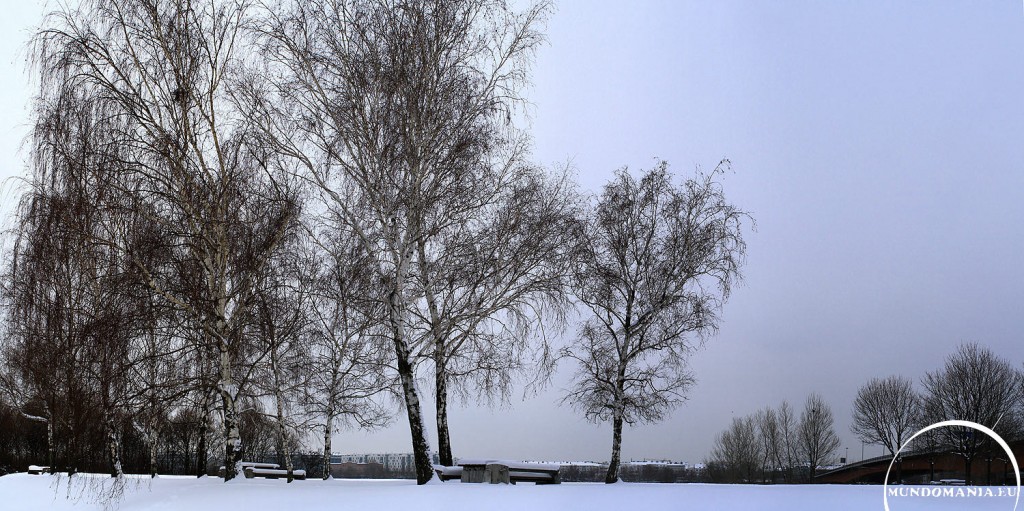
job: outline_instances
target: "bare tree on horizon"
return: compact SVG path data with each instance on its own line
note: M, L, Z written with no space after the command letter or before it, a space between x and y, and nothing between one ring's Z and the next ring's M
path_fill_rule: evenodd
M851 431L865 443L883 445L893 457L896 454L920 423L922 411L921 398L914 390L912 381L901 376L891 376L883 379L874 378L859 389L854 404Z
M781 427L778 411L769 406L758 412L754 417L762 450L762 456L761 465L765 480L773 484L776 479L776 473L785 467L785 446L784 441L786 433Z
M818 393L812 393L807 399L798 424L796 437L799 451L802 456L802 460L808 462L808 482L812 483L820 465L830 463L840 443L834 427L834 417L830 407Z
M758 481L757 473L764 467L762 463L765 450L759 433L758 420L757 416L746 416L744 417L734 417L729 427L717 436L706 464L712 480L716 482L739 483L753 483Z
M1019 434L1021 400L1024 396L1024 376L1006 360L976 343L965 343L947 357L943 368L926 374L922 381L925 391L923 401L925 422L932 423L945 420L966 420L987 426L1006 438L1012 438ZM989 440L969 428L957 427L940 428L938 436L942 444L964 459L965 480L968 485L972 483L972 464Z

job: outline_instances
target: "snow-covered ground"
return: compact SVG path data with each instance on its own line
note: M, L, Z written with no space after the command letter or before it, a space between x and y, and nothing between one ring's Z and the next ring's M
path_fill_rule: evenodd
M0 509L26 511L88 511L110 509L138 511L185 510L191 511L339 509L360 510L384 509L389 510L560 510L784 510L789 511L882 510L882 489L877 486L781 486L622 483L614 485L575 483L548 486L439 483L418 487L411 481L379 480L319 480L297 481L289 485L283 480L237 480L227 484L213 478L198 479L184 476L164 476L154 479L129 477L115 507L110 497L112 480L108 477L76 475L70 487L66 476L14 474L0 478ZM894 497L890 499L890 511L923 510L1011 510L1014 505L1013 497L963 498L941 497Z

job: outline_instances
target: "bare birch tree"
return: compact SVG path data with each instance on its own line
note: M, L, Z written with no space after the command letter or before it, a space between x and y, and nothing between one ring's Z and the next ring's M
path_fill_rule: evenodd
M12 279L18 283L11 289L16 320L20 318L25 342L36 345L27 349L50 358L41 362L49 365L62 360L70 366L63 376L67 393L62 397L64 409L75 410L80 403L94 403L100 414L96 423L102 427L111 476L122 476L119 422L128 414L126 366L130 364L129 343L137 326L136 316L146 312L145 291L138 286L126 257L93 240L93 235L124 227L124 218L115 211L101 207L94 198L104 195L101 170L110 165L110 155L102 149L109 141L102 129L96 129L97 101L69 90L37 106L37 121L33 132L31 193L25 198L21 236L13 254ZM32 331L42 324L60 324L59 331L33 339ZM70 436L72 440L90 428L86 426ZM79 420L69 417L74 426Z
M323 478L328 480L333 437L336 424L348 424L367 429L385 425L390 417L389 411L378 398L392 390L388 382L388 345L382 345L378 322L381 317L381 304L372 298L373 274L364 270L374 262L363 249L363 245L347 229L335 227L326 230L308 258L308 266L313 270L309 284L311 290L309 346L310 377L302 400L306 409L323 428Z
M576 270L574 287L577 298L587 313L575 342L561 354L577 362L578 368L566 400L582 411L588 420L613 422L612 452L606 482L617 482L623 424L660 421L684 400L695 379L687 369L688 357L718 325L718 313L739 275L745 252L740 224L749 215L727 202L720 184L714 179L724 171L725 161L711 173L700 173L678 186L673 183L665 161L636 179L625 169L617 172L613 181L605 186L584 237L590 244L584 249Z
M424 483L433 476L416 382L417 338L413 329L415 304L422 296L423 281L416 276L419 255L433 251L439 237L477 210L486 207L503 188L500 179L518 175L521 141L504 127L512 118L525 75L525 63L540 40L536 25L548 8L544 3L517 14L501 1L410 2L403 0L323 0L296 3L270 18L262 31L269 37L265 58L285 77L277 90L284 110L295 120L285 127L265 123L265 131L283 154L289 154L306 167L303 175L318 187L327 205L358 238L371 257L389 333L411 433L418 483ZM262 96L254 86L253 97Z
M184 408L187 396L196 390L198 378L195 370L187 366L187 360L194 356L189 345L174 331L172 309L157 306L157 297L150 300L151 310L140 319L143 323L139 333L132 341L130 358L134 362L126 367L128 384L128 399L132 425L148 447L149 473L152 478L158 475L158 454L168 423L175 412Z
M297 259L294 250L290 250L271 260L273 264L262 276L256 286L253 313L254 332L261 350L265 355L252 367L256 374L254 387L258 388L273 401L273 418L276 429L276 444L279 461L284 465L288 484L294 481L294 466L289 440L301 433L302 425L296 421L300 416L294 408L300 400L308 378L307 365L310 359L307 332L307 304L309 297L300 267L304 262Z
M502 178L506 190L494 192L493 204L469 211L466 217L441 230L441 236L417 246L417 275L422 299L414 309L420 348L433 361L439 457L441 465L454 465L448 421L449 388L454 388L465 399L472 395L478 402L507 398L516 375L537 366L528 362L531 350L542 358L548 350L543 321L548 315L561 323L567 303L568 276L580 237L579 200L566 178L548 178L539 170L520 170L521 177Z
M3 348L3 388L11 403L28 419L45 424L47 441L46 463L55 470L58 465L58 429L66 411L64 404L65 390L73 385L67 378L73 371L76 361L67 355L74 353L79 343L68 327L67 303L72 296L71 290L66 289L65 267L55 255L60 254L62 237L54 229L59 213L46 195L37 190L23 198L19 213L21 225L17 229L9 263L5 265L3 302L5 315L5 332Z
M236 400L239 394L232 357L243 351L236 318L250 311L253 282L296 217L294 196L269 175L274 164L246 145L246 115L233 100L230 90L233 76L243 64L242 50L248 7L247 2L192 2L184 0L89 0L48 17L47 27L36 36L34 61L45 97L73 90L102 100L100 120L112 134L118 160L107 182L109 195L156 226L160 234L146 241L166 252L175 264L153 269L133 253L133 245L113 233L92 239L126 255L151 289L194 321L217 352L222 419L224 423L226 480L235 476L243 447L238 433Z

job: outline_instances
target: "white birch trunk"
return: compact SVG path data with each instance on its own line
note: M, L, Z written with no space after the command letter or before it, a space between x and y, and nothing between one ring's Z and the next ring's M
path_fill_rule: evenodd
M328 412L324 428L324 441L323 460L322 464L323 468L322 480L327 480L332 478L330 471L330 463L332 447L332 434L333 412Z
M284 398L281 389L281 377L276 343L275 339L275 344L271 350L271 367L274 379L274 390L276 405L276 416L278 441L285 464L287 472L287 482L290 483L294 481L294 468L290 450L287 444L286 427L284 413Z
M412 439L412 444L416 474L418 484L426 484L433 476L433 469L429 455L429 448L426 438L418 392L416 387L414 369L411 359L411 351L407 341L404 323L405 309L402 294L404 278L408 271L408 257L401 257L397 266L395 280L388 299L389 314L399 376L401 382Z
M222 339L220 343L220 376L219 389L221 397L223 410L225 434L225 454L224 463L225 471L224 475L225 481L229 481L238 475L241 470L242 442L240 436L235 398L236 386L233 381L231 372L230 355L226 344Z

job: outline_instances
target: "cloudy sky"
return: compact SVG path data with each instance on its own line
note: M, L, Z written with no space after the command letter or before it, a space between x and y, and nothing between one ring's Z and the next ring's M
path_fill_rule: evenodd
M530 89L535 158L546 165L573 162L583 187L596 193L617 167L646 168L665 158L679 176L730 158L734 170L723 182L727 195L757 218L757 231L748 233L749 250L744 282L725 307L721 332L691 359L698 382L688 402L664 423L626 429L623 457L701 461L730 419L787 400L798 407L812 390L831 402L843 442L840 452L859 460L862 444L848 432L851 403L858 387L872 377L899 374L918 380L963 341L977 341L1019 365L1024 359L1024 75L1024 12L1019 2L716 2L561 2L548 25L549 44L539 52ZM568 367L549 391L494 411L468 406L451 412L455 456L607 460L610 449L610 426L589 424L558 403ZM43 12L42 1L23 0L0 17L0 178L22 173L24 154L16 152L26 131L25 109L29 95L20 48ZM334 447L343 452L409 451L407 423L400 419L387 431L339 434ZM9 184L0 190L1 214L7 214L11 197ZM867 446L867 456L881 454L880 446Z

